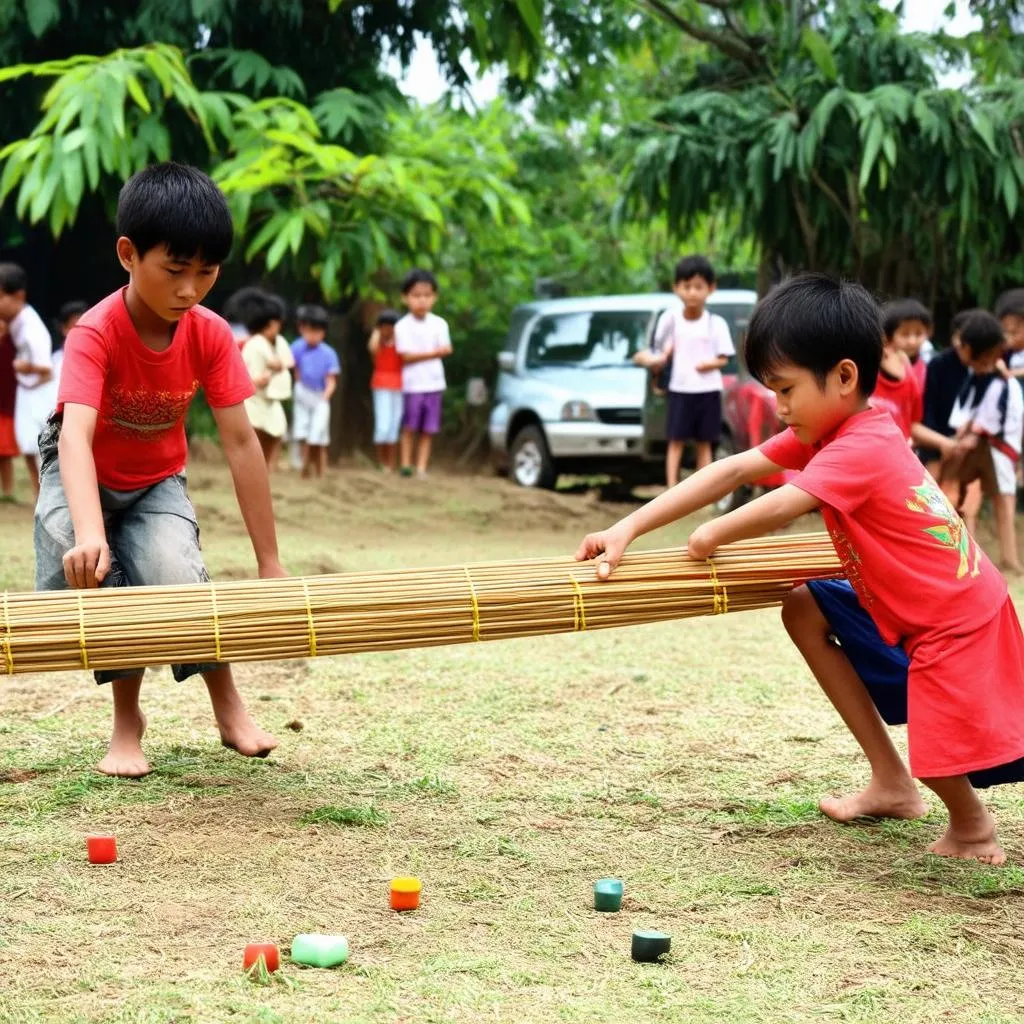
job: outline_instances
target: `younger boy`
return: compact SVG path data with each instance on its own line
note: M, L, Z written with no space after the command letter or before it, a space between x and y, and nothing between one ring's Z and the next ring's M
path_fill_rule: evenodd
M695 530L688 539L689 556L707 560L720 545L779 529L809 511L820 509L847 576L848 617L869 648L886 653L900 643L909 659L908 682L910 770L941 798L950 814L949 828L929 849L936 854L1001 865L1005 859L992 819L973 787L1024 779L1024 639L1004 580L966 532L955 511L919 463L888 413L868 406L882 353L879 310L864 288L811 273L789 281L762 300L752 317L745 345L746 365L776 394L779 416L789 428L758 448L732 456L696 474L605 531L587 536L576 553L579 560L601 556L598 577L607 578L633 539L727 495L732 489L786 469L799 472L793 482ZM788 628L817 679L866 754L873 774L865 790L842 800L822 800L822 812L844 823L862 816L915 818L926 809L886 730L872 695L823 616L803 618L799 604L786 615ZM814 607L804 587L790 599Z
M915 299L907 298L891 302L883 309L883 324L885 336L893 342L909 359L915 379L923 393L927 366L935 350L930 340L933 323L930 311Z
M416 446L416 475L421 479L426 477L434 435L440 432L443 398L446 382L442 360L453 352L447 321L432 313L437 297L437 280L431 272L423 269L415 269L407 273L401 285L402 299L409 312L395 324L395 344L402 361L403 419L401 438L401 476L413 475L413 450Z
M401 317L395 310L385 309L378 314L375 328L368 343L368 349L373 362L373 374L371 380L374 415L374 441L379 467L387 472L394 472L397 467L397 448L403 416L403 362L395 343L395 327Z
M981 480L984 492L993 500L1000 548L1001 568L1016 574L1023 571L1018 559L1014 523L1017 487L1017 473L1024 436L1024 394L1017 379L1004 376L999 370L1005 346L1005 338L999 321L986 311L976 310L960 326L960 345L971 372L958 396L949 420L950 427L956 431L962 447L968 450L963 459L954 459L953 463L971 462L973 468L963 476L954 475L961 492L968 481Z
M69 333L56 411L40 440L41 488L35 516L36 587L40 590L110 586L183 585L209 581L200 551L195 511L186 494L184 418L190 402L201 386L213 411L261 577L282 577L266 469L243 403L253 390L227 323L199 304L213 285L232 242L232 224L225 197L205 174L191 167L165 162L136 173L122 188L118 203L116 252L130 282L89 310ZM114 726L109 750L97 768L107 775L141 777L150 770L140 744L147 724L138 701L145 668L128 658L123 669L95 672L96 681L113 683ZM177 681L203 674L223 744L245 755L265 757L278 743L250 718L235 687L230 665L208 663L171 666Z
M654 342L660 354L651 364L655 370L672 360L668 388L666 479L670 489L678 483L684 447L687 441L695 442L697 470L712 463L714 448L721 435L723 382L721 371L735 351L728 325L723 318L705 310L707 300L716 288L715 270L704 256L694 255L683 258L675 268L673 291L682 301L681 308L665 311L657 323Z
M0 319L5 322L15 349L14 369L18 378L15 400L15 433L18 448L24 457L35 495L39 493L38 437L53 409L53 391L46 386L52 378L52 338L42 319L26 298L28 280L24 270L15 263L0 263Z
M316 304L300 305L295 315L300 336L291 346L295 377L292 439L303 443L302 477L323 477L326 470L330 431L331 402L337 387L340 365L336 351L325 341L329 319L327 310Z
M1007 361L1010 375L1017 378L1024 378L1024 288L1016 288L1001 294L996 303L994 312L1002 327L1009 350Z

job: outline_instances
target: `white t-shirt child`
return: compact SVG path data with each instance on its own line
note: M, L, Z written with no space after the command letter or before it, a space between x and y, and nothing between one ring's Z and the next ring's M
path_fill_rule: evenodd
M450 332L446 320L430 312L421 319L408 313L397 322L394 330L396 348L399 354L417 355L443 348L451 348ZM439 358L402 365L402 391L411 394L440 392L447 389L443 363Z
M1018 380L1014 378L1007 380L993 373L986 384L983 378L969 376L957 399L950 417L949 426L958 432L966 423L971 423L973 431L989 439L999 494L1011 495L1016 493L1016 466L1020 459L1024 434L1024 393Z
M682 308L666 310L660 317L655 332L655 349L671 354L672 362L669 391L684 394L700 394L723 390L723 380L720 369L701 372L696 367L722 357L733 356L735 350L727 322L722 317L705 310L698 320L689 320L684 317Z

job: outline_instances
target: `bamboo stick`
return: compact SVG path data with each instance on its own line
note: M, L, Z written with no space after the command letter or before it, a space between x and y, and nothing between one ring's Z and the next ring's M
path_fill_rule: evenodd
M414 648L609 628L778 605L792 588L809 579L840 576L840 566L826 533L755 539L725 546L706 562L694 561L679 549L628 553L609 581L598 581L594 565L563 558L496 562L403 571L367 572L178 586L3 594L0 610L0 674L141 667L165 663L263 661Z

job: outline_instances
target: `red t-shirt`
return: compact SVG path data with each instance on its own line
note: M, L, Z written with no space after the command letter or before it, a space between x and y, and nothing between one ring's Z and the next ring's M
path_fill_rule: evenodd
M879 371L875 391L868 401L873 408L885 409L890 413L908 441L911 436L911 425L923 420L923 393L912 367L907 366L905 376L899 381Z
M170 345L161 353L144 346L127 311L122 288L87 311L68 334L56 408L61 411L66 403L81 404L98 410L93 450L99 484L115 490L127 491L148 487L183 470L188 459L184 422L189 403L201 386L212 408L235 406L255 393L229 325L221 317L201 306L192 307L180 318Z
M887 411L872 409L849 417L832 437L813 447L802 445L790 429L778 434L760 446L761 453L780 467L801 472L790 482L821 501L824 520L848 579L887 644L902 642L910 649L923 638L967 634L994 619L1007 598L1007 584L967 531L962 520L915 456Z
M382 344L378 347L374 364L374 371L371 381L371 388L382 390L402 390L402 362L401 357L394 343L386 345Z

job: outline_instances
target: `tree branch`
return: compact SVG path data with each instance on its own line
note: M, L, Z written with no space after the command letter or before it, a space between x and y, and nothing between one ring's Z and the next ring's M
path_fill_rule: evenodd
M762 70L763 65L756 50L740 37L734 38L728 35L705 28L685 18L673 9L663 0L633 0L639 5L647 8L689 36L717 48L722 53L739 61L752 70Z

